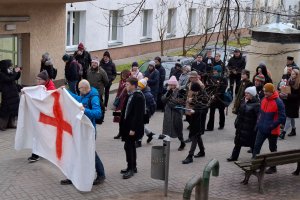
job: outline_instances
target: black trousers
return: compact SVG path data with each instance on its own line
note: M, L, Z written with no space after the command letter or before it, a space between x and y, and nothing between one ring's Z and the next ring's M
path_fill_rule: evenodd
M136 168L136 158L137 160L136 151L135 140L133 139L127 139L125 142L124 147L126 155L127 167L127 169L132 170Z
M224 127L225 123L225 106L221 105L217 105L219 106L212 106L210 107L209 120L207 125L207 129L209 130L213 130L214 128L215 111L217 108L219 111L219 117L220 115L219 121L219 125L220 127Z
M104 106L107 107L109 99L109 96L110 88L112 84L111 82L105 87L104 98Z
M233 94L234 83L236 83L235 94L236 95L237 95L241 82L241 74L239 73L237 74L231 74L229 75L230 85L230 90L232 93Z
M197 135L193 136L190 138L192 142L191 143L190 151L189 152L189 156L193 156L195 152L197 145L197 143L200 150L200 152L204 153L205 152L205 148L204 147L202 138L200 134Z

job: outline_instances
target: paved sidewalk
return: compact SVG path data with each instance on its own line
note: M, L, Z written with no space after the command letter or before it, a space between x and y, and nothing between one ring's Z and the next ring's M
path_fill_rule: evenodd
M0 132L0 200L81 200L86 199L91 200L114 199L120 200L135 199L137 200L142 199L156 200L163 199L180 199L186 182L195 175L201 175L205 166L213 157L220 161L220 177L211 177L210 188L210 196L212 200L239 200L243 199L252 200L282 200L289 199L293 200L300 199L300 177L292 176L291 172L295 170L297 164L279 166L277 174L265 176L265 195L258 194L258 186L256 178L252 177L248 185L243 185L239 183L243 180L243 171L233 164L226 162L226 158L230 155L233 145L234 132L233 127L234 117L231 113L226 119L226 125L224 131L217 131L206 133L203 137L206 150L206 157L202 158L194 159L194 163L187 165L182 165L181 161L187 156L190 145L189 143L184 151L178 152L179 141L175 139L171 142L170 175L169 189L171 192L169 198L165 198L161 195L163 192L163 181L153 180L150 177L150 159L151 147L154 145L162 145L159 141L154 141L150 144L145 144L146 137L144 138L143 147L138 149L138 173L132 178L124 181L118 171L126 167L125 156L122 141L112 139L118 133L118 125L112 122L112 112L108 111L106 117L105 122L102 126L98 127L97 150L105 166L107 179L103 185L93 187L92 192L86 193L79 192L72 186L60 186L59 181L65 178L58 168L46 160L42 159L35 163L30 164L26 161L32 151L24 150L18 152L14 150L14 140L15 130L9 130L4 132ZM300 135L292 138L288 137L286 140L278 142L278 150L284 150L300 148ZM162 125L163 113L157 112L151 121L150 128L157 133L161 133ZM244 160L250 158L250 154L246 153L247 148L243 148L239 159ZM186 128L187 124L184 122L184 137L189 136ZM262 151L264 153L268 152L268 143L266 142ZM297 127L300 131L299 121L297 119Z

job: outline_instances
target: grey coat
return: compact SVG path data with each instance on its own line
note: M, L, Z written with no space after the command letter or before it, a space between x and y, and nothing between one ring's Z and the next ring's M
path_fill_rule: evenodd
M175 102L178 95L178 91L176 88L173 93L167 92L166 94L162 96L162 101L165 105L166 103L164 114L163 125L163 129L162 133L166 135L168 135L172 138L182 138L183 136L183 127L182 116L183 114L181 110L175 109L175 106L181 106Z

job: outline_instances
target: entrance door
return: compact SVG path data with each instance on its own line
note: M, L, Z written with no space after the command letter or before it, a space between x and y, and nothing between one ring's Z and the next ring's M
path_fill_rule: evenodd
M18 38L18 36L14 35L0 35L0 60L8 59L12 60L13 64L16 66L21 66L20 60L21 62L20 50L20 46Z

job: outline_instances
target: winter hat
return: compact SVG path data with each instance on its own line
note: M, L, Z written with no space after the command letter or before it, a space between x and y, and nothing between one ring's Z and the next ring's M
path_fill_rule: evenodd
M200 84L196 83L193 83L191 86L190 90L194 92L197 92L201 90L201 88Z
M49 78L48 74L46 70L44 70L40 72L37 76L38 77L45 81L49 80Z
M64 60L65 62L70 60L70 55L66 54L64 54L62 58L63 62Z
M93 57L92 60L92 62L98 63L97 64L99 67L99 62L100 64L98 57Z
M255 76L255 80L262 82L265 82L265 78L263 74L257 74L259 75Z
M182 68L182 67L181 63L177 62L175 63L175 67L178 66L176 67Z
M291 56L287 56L287 60L293 61L294 59L295 58Z
M103 57L106 56L110 58L111 58L110 55L111 54L107 51L105 51L103 55Z
M138 87L142 90L146 88L147 86L147 84L148 78L144 78L138 81Z
M257 95L256 87L254 86L246 88L245 93L249 93L250 95L254 97L255 96Z
M49 60L50 58L50 56L48 52L47 52L43 54L42 57L43 60Z
M234 52L240 52L240 50L239 49L235 49Z
M138 63L136 61L132 63L132 67L138 67Z
M85 48L82 42L80 44L79 42L78 49L79 50L84 50Z
M150 61L149 64L150 65L154 67L155 67L155 61Z
M219 72L217 73L222 73L222 67L219 65L217 65L213 67L213 70Z
M264 85L264 90L265 92L269 92L274 93L275 92L275 88L273 84L269 83L268 83Z
M249 80L250 76L250 71L249 71L245 69L243 69L242 72L242 74L246 74Z
M171 77L168 81L168 85L176 85L177 87L178 83L178 82L175 76L171 76Z
M197 72L196 71L193 71L189 72L188 76L189 74L189 78L198 78L199 76Z

